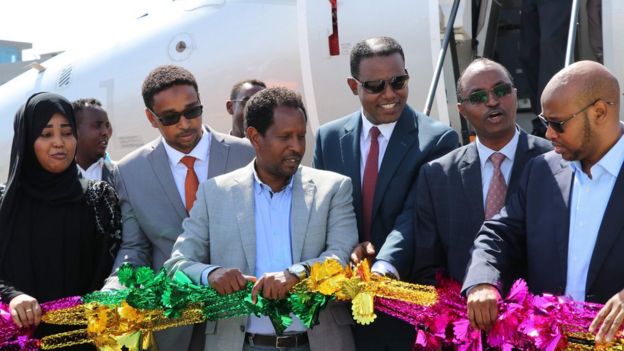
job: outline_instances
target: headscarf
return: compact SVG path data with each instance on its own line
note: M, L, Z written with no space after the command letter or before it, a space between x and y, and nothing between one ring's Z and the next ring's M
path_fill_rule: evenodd
M53 115L59 113L66 117L76 137L76 123L71 103L61 96L51 93L38 93L31 96L16 114L14 124L14 135L11 152L9 176L5 193L0 206L0 274L5 277L10 276L12 283L25 278L21 275L37 273L48 267L34 256L45 251L45 245L51 240L49 236L58 236L59 243L71 238L80 237L78 232L88 228L92 219L80 218L85 216L90 217L83 198L88 182L80 178L76 163L72 160L68 168L59 173L50 173L39 164L34 149L34 144ZM26 293L32 294L40 290L35 282L22 283ZM25 261L22 266L16 252L21 252ZM60 261L57 268L65 265ZM23 287L16 286L20 291Z

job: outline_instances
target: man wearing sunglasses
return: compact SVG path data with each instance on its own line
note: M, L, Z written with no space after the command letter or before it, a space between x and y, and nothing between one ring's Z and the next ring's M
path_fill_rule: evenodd
M173 245L182 230L182 224L193 204L199 183L213 177L241 167L250 162L256 154L248 141L218 133L202 123L202 108L196 80L190 72L179 66L168 65L155 68L143 82L142 93L146 108L145 113L150 124L160 132L160 137L126 156L119 162L115 177L116 188L119 194L123 223L122 243L115 262L113 274L107 281L105 289L118 288L115 270L125 262L138 266L149 266L158 271L171 254ZM193 334L193 327L176 328L156 333L159 350L203 350L204 331L199 324Z
M229 134L240 138L245 138L244 119L244 110L247 102L254 94L266 88L266 84L264 82L254 79L249 79L237 83L233 86L230 94L230 98L226 103L226 108L228 112L232 117L232 127Z
M411 208L415 197L415 180L421 165L445 154L458 146L458 136L452 129L414 110L407 105L409 76L406 69L403 50L396 40L386 37L377 37L359 42L352 48L350 61L351 75L347 80L351 92L360 99L361 110L323 126L318 130L313 163L316 168L329 170L349 176L353 183L353 202L358 223L359 243L350 257L356 263L365 258L378 260L373 267L377 272L403 278L409 278L412 263L413 241L413 221ZM354 334L358 350L412 350L415 336L414 327L381 313L371 326L354 326Z
M458 110L476 131L476 141L451 152L444 156L423 166L418 179L416 215L417 227L415 231L414 278L418 283L435 284L436 273L441 271L460 283L464 277L474 239L484 220L489 219L499 212L504 203L518 188L521 174L527 162L534 157L553 149L547 140L527 134L516 125L517 98L511 75L506 68L498 63L485 58L478 58L468 65L457 82ZM506 285L512 282L505 281Z
M483 329L490 329L496 320L501 275L511 271L515 265L526 262L528 288L534 293L549 293L569 296L575 300L608 304L593 324L591 330L598 333L598 341L612 338L623 320L624 252L624 148L623 126L619 120L620 91L617 79L603 66L593 61L581 61L567 67L555 75L547 85L542 96L542 115L548 126L546 135L554 145L554 151L536 157L529 162L520 182L519 190L508 201L498 217L484 223L475 241L471 261L464 283L464 291L468 290L468 315L473 326Z

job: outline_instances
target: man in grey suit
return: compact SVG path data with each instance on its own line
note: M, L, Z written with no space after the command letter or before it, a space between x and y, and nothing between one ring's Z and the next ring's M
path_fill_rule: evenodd
M458 146L458 136L452 129L414 110L407 105L409 76L405 67L404 53L399 43L389 37L378 37L361 41L352 48L350 61L352 77L346 79L351 92L359 98L361 110L322 126L317 133L313 167L337 172L350 177L353 183L353 201L358 223L360 242L351 256L354 263L366 257L378 260L371 268L375 271L405 279L410 277L413 253L413 202L415 198L415 182L421 165L445 154ZM381 313L375 322L368 326L355 325L354 331L358 350L412 350L415 336L414 328L409 324Z
M458 110L476 131L476 141L453 151L448 154L421 167L417 188L414 269L414 280L421 283L434 284L437 271L442 271L447 275L459 282L463 281L474 239L484 221L498 212L507 198L516 191L525 164L532 158L553 149L548 141L528 134L518 128L516 122L517 98L511 75L504 66L485 58L480 58L472 62L461 75L457 83ZM493 200L497 197L496 174L502 177L503 191L497 202ZM496 153L504 155L499 165L493 164Z
M258 93L251 98L246 108L247 135L256 151L256 159L246 167L210 180L200 186L197 202L188 219L183 222L184 231L175 243L172 258L164 264L171 275L180 270L187 274L195 283L208 284L220 293L230 293L244 288L247 281L257 278L252 293L255 299L258 293L269 299L283 299L291 287L308 275L310 265L333 256L346 264L350 252L357 242L357 230L351 195L352 188L350 179L335 173L299 166L305 151L306 116L301 97L286 88L269 88ZM351 317L344 308L330 304L319 316L320 324L309 330L296 317L284 336L277 337L268 317L255 317L231 318L208 323L205 349L228 350L353 350L354 345L348 321Z
M109 289L119 287L114 273L120 265L127 262L137 266L149 266L156 270L160 269L166 259L170 257L174 242L182 231L182 221L186 218L195 198L196 190L200 182L243 166L253 159L254 152L247 141L219 133L202 124L202 109L196 81L193 75L182 67L168 65L158 67L152 71L144 81L142 92L146 108L145 113L151 125L160 131L161 137L134 151L119 161L114 179L119 196L122 213L123 229L122 243L115 262L113 274L108 280L104 288ZM203 345L203 331L197 326L192 345L199 347L190 346L192 327L183 327L155 333L160 350L178 350L197 349Z
M526 260L526 280L530 291L537 294L546 293L569 296L575 300L607 304L591 326L597 341L610 340L619 329L624 317L622 310L624 290L624 219L622 215L624 206L624 128L619 118L620 104L620 89L617 80L604 66L592 61L580 61L565 68L555 75L547 85L542 95L542 112L539 116L547 126L546 135L554 145L554 151L535 157L527 164L517 192L509 200L499 215L484 223L475 241L470 263L462 289L467 293L468 315L474 327L487 330L497 321L500 278L522 259Z

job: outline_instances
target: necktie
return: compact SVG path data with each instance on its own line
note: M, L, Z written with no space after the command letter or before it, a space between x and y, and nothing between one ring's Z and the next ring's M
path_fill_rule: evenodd
M500 166L505 158L504 154L497 152L491 155L489 159L492 164L494 169L487 194L486 200L485 215L486 220L490 219L501 210L504 205L507 188Z
M367 241L371 241L371 232L373 209L373 203L378 173L379 148L378 139L380 132L377 127L373 126L370 130L370 147L364 170L362 189L362 214L363 220L362 235L359 242Z
M199 181L194 169L194 164L197 158L190 156L185 156L179 161L187 167L187 172L185 180L185 203L186 211L189 213L191 209L196 198L196 193L198 189Z

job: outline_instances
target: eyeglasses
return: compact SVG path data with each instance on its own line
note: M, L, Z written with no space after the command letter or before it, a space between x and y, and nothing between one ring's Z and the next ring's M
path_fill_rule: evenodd
M247 97L246 97L242 99L230 100L233 102L240 102L243 107L246 105L249 100L250 100L251 96Z
M406 72L406 74L393 77L387 80L374 80L362 82L356 78L352 78L361 83L359 84L368 92L372 94L380 93L385 90L386 83L390 84L391 88L396 91L404 88L409 79L409 76Z
M592 106L602 98L598 98L569 117L564 119L560 121L555 121L551 120L545 116L541 112L538 116L542 123L548 128L548 127L552 128L555 132L559 133L563 133L564 131L563 125L588 108ZM613 102L605 102L609 105L613 105Z
M148 108L149 111L160 121L163 126L169 126L177 124L183 115L186 119L193 119L201 116L203 111L203 105L197 105L188 108L181 112L173 112L160 116L158 116L155 112Z
M464 98L459 97L459 102L462 103L467 101L474 105L483 104L487 103L489 97L489 93L492 92L497 99L501 98L512 93L513 85L509 83L502 83L497 85L491 89L483 89L477 90L468 95L468 97Z

